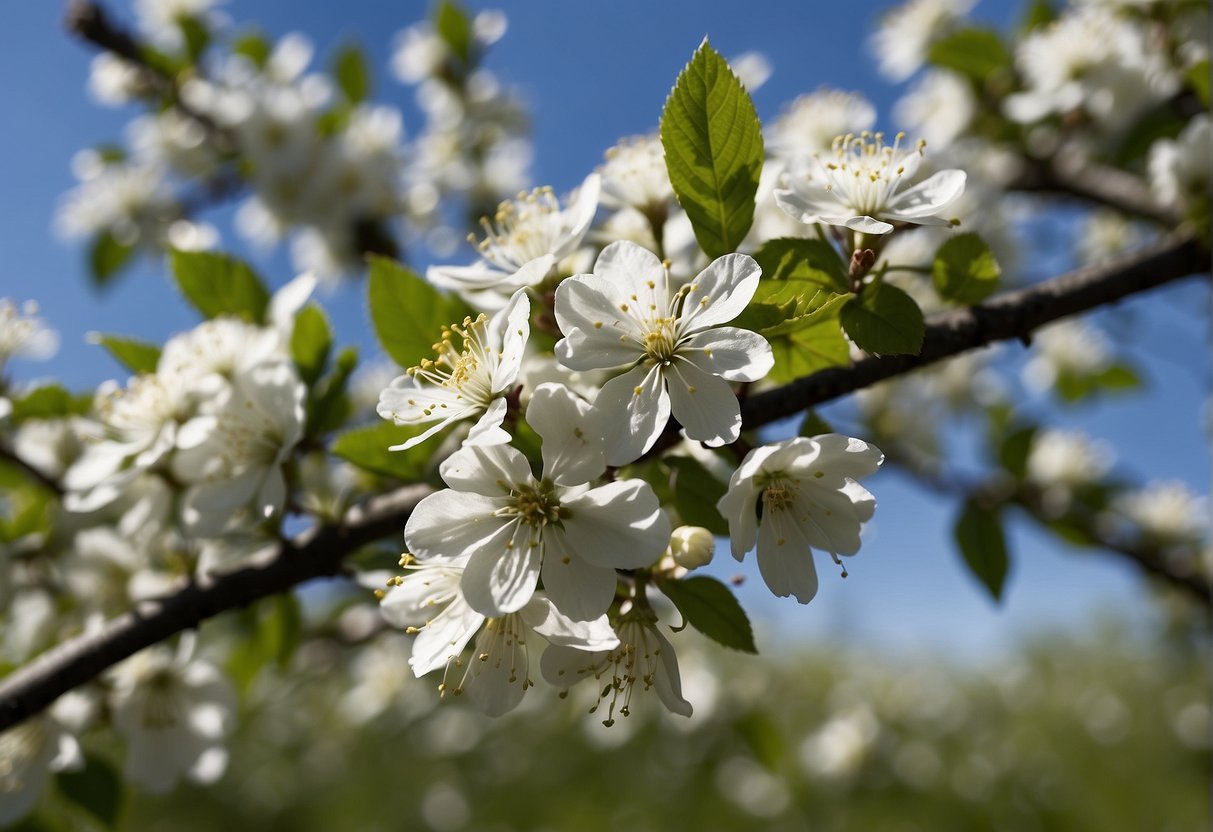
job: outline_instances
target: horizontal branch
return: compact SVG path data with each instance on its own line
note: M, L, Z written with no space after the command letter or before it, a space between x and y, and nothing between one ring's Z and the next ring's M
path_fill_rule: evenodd
M45 708L64 693L99 676L106 669L141 650L220 613L287 590L311 579L339 573L344 558L369 542L401 532L414 506L429 490L423 486L409 486L355 507L341 526L327 526L282 545L267 560L188 586L160 601L140 604L136 610L108 622L102 629L67 641L0 681L0 731ZM931 318L922 355L864 359L851 367L830 369L750 397L741 404L745 428L753 429L883 380L993 342L1013 338L1027 340L1034 329L1053 320L1101 306L1209 268L1208 254L1187 237L1168 240L1153 248L1106 265L1089 268L1020 291L1009 293L973 309L955 310ZM678 432L673 428L663 439L677 440Z
M744 429L755 429L884 380L998 341L1019 340L1027 343L1034 330L1053 321L1091 310L1183 278L1210 272L1210 255L1190 236L1168 238L1156 246L1098 265L1086 267L1057 278L996 297L978 306L939 313L929 318L921 354L864 358L848 367L829 368L777 388L751 395L741 404Z
M1171 209L1159 203L1141 178L1124 170L1094 164L1077 153L1064 150L1047 159L1022 159L1017 174L1006 186L1007 190L1044 193L1072 198L1113 209L1131 217L1148 220L1172 229L1181 218Z
M177 633L197 627L204 620L282 592L311 579L339 574L345 557L366 544L403 531L404 525L416 503L431 490L416 484L373 499L351 510L342 526L324 526L294 540L283 542L268 559L207 580L191 583L163 600L139 603L135 609L106 623L101 629L66 641L0 681L0 732L49 706L62 694L93 679L122 660Z

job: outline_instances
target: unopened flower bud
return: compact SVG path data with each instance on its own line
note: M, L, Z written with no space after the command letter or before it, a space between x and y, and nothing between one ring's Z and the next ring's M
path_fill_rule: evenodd
M680 526L671 533L670 553L677 564L687 569L694 569L708 564L712 559L715 548L714 537L708 529L696 526Z

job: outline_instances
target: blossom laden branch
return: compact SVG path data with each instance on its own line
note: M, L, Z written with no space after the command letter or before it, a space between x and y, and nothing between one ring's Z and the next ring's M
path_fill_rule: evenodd
M313 578L339 574L344 558L369 542L398 533L416 505L431 489L415 484L375 498L351 510L341 525L327 525L279 545L265 561L254 563L210 580L191 583L165 599L138 604L135 609L106 623L100 630L79 636L52 649L0 682L0 732L51 705L60 695L99 676L103 671L143 649L183 631L197 627L202 621L287 590Z
M368 542L398 534L428 488L411 486L377 498L350 513L341 526L325 526L301 539L281 544L267 560L223 575L208 583L191 584L174 595L109 621L101 630L67 641L0 682L0 731L48 707L58 696L92 679L126 657L227 610L239 608L314 578L339 573L344 558ZM1171 237L1152 248L1097 267L1085 268L1047 282L1001 296L977 307L942 313L931 320L922 351L918 356L871 357L845 368L829 369L747 398L741 404L744 428L754 429L892 377L999 340L1028 339L1036 328L1053 320L1090 310L1191 275L1209 273L1209 254L1190 236ZM679 428L671 423L655 447L659 450L677 441Z

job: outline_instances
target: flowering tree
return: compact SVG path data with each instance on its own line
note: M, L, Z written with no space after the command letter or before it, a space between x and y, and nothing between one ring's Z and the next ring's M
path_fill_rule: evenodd
M138 256L161 260L201 323L162 344L98 335L130 379L83 392L0 379L0 589L6 674L0 681L0 824L31 812L49 772L105 768L79 751L82 732L112 731L124 745L124 779L153 793L222 776L240 697L265 665L288 667L300 644L336 633L354 653L382 626L412 635L409 669L494 717L518 708L537 683L577 695L608 724L648 706L691 717L676 652L688 626L728 649L757 651L748 616L726 583L697 573L722 542L739 562L752 554L771 594L808 605L819 591L818 566L856 555L878 499L863 482L885 464L957 499L956 542L966 566L997 600L1012 561L1002 525L1012 513L1129 563L1195 607L1210 605L1200 499L1181 485L1113 479L1110 451L1079 432L1048 428L1019 405L996 343L1032 345L1022 383L1069 403L1140 384L1109 338L1077 315L1209 271L1210 133L1206 3L1035 3L1022 26L1009 34L971 23L964 1L915 0L889 13L873 44L891 80L916 79L894 114L907 133L878 132L875 109L857 92L809 91L763 126L747 91L763 82L751 58L732 66L705 39L676 79L653 134L622 139L570 195L526 187L526 110L481 63L507 26L500 12L469 13L447 0L400 36L392 71L415 89L427 123L406 143L398 111L371 103L371 69L356 46L338 51L327 74L310 71L311 45L297 34L275 41L233 26L211 0L135 1L135 29L89 1L72 3L67 27L97 52L88 84L99 101L142 106L125 145L82 150L58 220L64 232L87 239L93 281L110 283ZM337 345L318 285L364 279L370 319L391 367L373 367ZM1088 228L1080 269L1027 281L1032 226L1023 205L1054 219L1078 204ZM300 275L270 284L248 263L223 253L208 211L234 198L236 232L264 247L286 242ZM0 366L53 353L55 337L31 304L0 306ZM980 425L979 473L959 476L940 437L961 419ZM340 602L301 605L295 586L341 575ZM832 427L814 407L858 393L848 425ZM469 217L474 255L447 246ZM418 249L448 262L413 271ZM104 820L105 801L80 800Z

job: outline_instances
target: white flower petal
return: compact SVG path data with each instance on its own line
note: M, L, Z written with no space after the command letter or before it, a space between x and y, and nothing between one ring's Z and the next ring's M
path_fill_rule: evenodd
M762 270L753 258L745 254L733 253L717 258L690 283L679 320L680 333L688 333L725 323L738 316L749 303L756 291Z
M841 225L853 230L866 234L881 235L886 234L894 230L894 226L890 224L868 216L851 216L838 222L838 218L823 218L824 222L836 225Z
M469 444L462 447L443 462L440 467L440 474L447 485L459 492L469 492L487 497L505 497L517 484L530 483L533 479L530 466L526 458L520 451L506 444L482 445Z
M544 561L541 574L546 594L564 615L576 621L592 621L605 613L615 596L617 577L614 569L592 564L576 554L573 546L558 529L551 529L546 532Z
M561 282L556 290L555 313L558 324L565 337L557 343L555 351L560 362L570 369L581 371L621 367L638 361L644 355L643 340L644 334L635 320L619 307L624 301L616 299L614 290L605 281L595 275L575 275Z
M654 686L659 698L669 711L675 714L687 717L692 716L693 707L682 695L680 676L676 655L671 642L654 626L652 632L659 644L659 663L654 676Z
M779 597L794 596L799 603L806 604L812 600L818 590L818 580L809 544L800 533L799 527L793 522L779 522L772 512L768 512L759 528L757 557L760 571L766 584L773 594Z
M575 620L565 615L543 593L537 593L519 613L528 626L552 644L590 651L609 650L619 645L619 640L605 615L589 620Z
M518 289L504 309L493 315L488 327L488 347L500 357L492 373L491 389L495 394L508 393L517 380L530 330L530 301L524 289Z
M812 463L815 469L836 474L854 479L859 479L874 473L884 461L884 455L880 450L865 441L835 433L819 435L811 438L818 447L818 452Z
M653 445L668 421L670 413L670 400L662 373L657 366L648 367L641 365L607 382L597 396L594 405L600 414L607 449L606 456L608 465L618 466L635 461Z
M963 193L966 182L966 175L964 171L953 169L937 172L929 178L894 197L882 215L890 219L907 221L921 224L924 219L934 216L945 210Z
M754 332L733 327L718 327L696 333L679 345L678 355L705 372L719 376L725 380L751 382L765 377L774 364L772 348L764 337Z
M519 610L530 600L537 586L543 555L542 542L531 538L531 528L515 521L508 537L500 535L492 539L472 553L465 570L461 586L465 599L473 609L487 616L496 617Z
M492 515L508 501L504 498L492 498L477 494L457 492L447 489L430 495L421 500L411 514L405 526L405 540L409 551L421 560L452 561L477 551L509 527L509 521Z
M484 621L484 616L478 613L460 596L427 622L415 639L409 663L417 677L446 666L449 662L459 656Z
M676 362L664 374L669 392L673 417L682 425L688 438L703 442L715 448L733 442L738 438L741 425L740 406L734 393L728 383L717 377L706 373L688 362Z
M624 569L649 567L663 553L669 542L670 524L650 486L641 480L614 481L562 502L570 516L564 522L564 535L574 555L602 567Z
M508 401L504 398L498 398L493 400L485 411L469 431L465 444L469 446L481 446L505 444L510 441L511 435L501 427L508 409ZM444 427L446 422L439 426ZM432 429L426 433L434 432Z
M545 382L535 389L526 412L527 421L542 439L542 455L544 463L544 476L559 485L576 485L590 482L605 471L604 446L595 410L563 385Z

